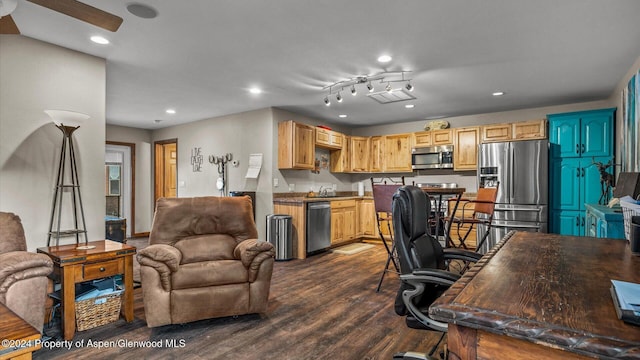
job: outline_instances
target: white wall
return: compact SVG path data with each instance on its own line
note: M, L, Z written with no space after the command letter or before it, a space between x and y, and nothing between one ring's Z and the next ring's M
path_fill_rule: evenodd
M111 125L106 125L106 141L131 143L135 144L135 233L142 233L149 232L151 228L151 224L153 216L153 181L152 166L153 162L152 153L152 136L150 130L140 129Z
M104 174L105 110L105 60L18 35L0 35L0 210L18 214L22 220L29 250L33 251L38 247L46 246L54 187L62 134L52 123L43 110L48 109L71 110L88 114L90 118L74 133L79 178L89 240L103 239L105 234L104 216L105 210ZM65 238L60 244L74 242L74 238Z
M177 192L179 197L206 196L221 196L215 185L218 176L217 165L210 164L208 159L210 155L219 156L229 153L239 162L239 167L227 166L227 188L231 191L256 191L256 222L260 237L266 240L266 217L273 209L271 188L274 163L273 155L274 139L278 137L273 132L273 124L271 108L258 110L198 121L182 125L155 130L152 134L152 140L157 141L176 138L178 142L178 157L177 161L178 185ZM248 166L249 155L255 153L263 153L263 164L258 179L245 179ZM194 172L191 163L191 152L194 147L199 147L204 158L201 172Z

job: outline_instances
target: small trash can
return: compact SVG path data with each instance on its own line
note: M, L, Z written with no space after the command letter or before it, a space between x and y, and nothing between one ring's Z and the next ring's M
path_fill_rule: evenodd
M292 216L288 215L275 214L267 215L266 221L267 241L274 245L276 254L275 256L275 260L289 260L293 258L292 243Z

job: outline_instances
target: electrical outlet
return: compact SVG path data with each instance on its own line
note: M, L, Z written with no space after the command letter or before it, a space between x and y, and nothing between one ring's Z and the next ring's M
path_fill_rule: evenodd
M279 185L279 179L277 178L273 178L273 185L274 187L278 187Z

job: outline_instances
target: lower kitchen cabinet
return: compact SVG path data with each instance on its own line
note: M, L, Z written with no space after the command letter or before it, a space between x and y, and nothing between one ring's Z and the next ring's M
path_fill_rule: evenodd
M373 200L364 199L357 201L358 218L359 220L357 228L357 237L377 237L376 221L375 214L375 209Z
M623 215L620 207L609 208L607 205L586 204L586 230L586 236L602 238L608 238L625 239L624 232Z
M331 201L331 244L333 245L352 240L356 238L356 224L357 220L356 213L356 200L340 200L338 201Z
M577 236L584 236L586 223L585 215L582 211L568 210L552 210L551 232L564 235Z

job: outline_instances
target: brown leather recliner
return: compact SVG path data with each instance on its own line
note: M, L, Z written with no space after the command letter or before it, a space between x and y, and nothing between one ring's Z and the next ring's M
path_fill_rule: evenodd
M157 201L155 214L149 238L149 246L138 251L137 258L139 262L146 320L149 327L183 323L210 318L266 312L275 253L273 245L257 239L258 235L252 213L251 198L247 197L236 197L161 198Z
M26 240L21 220L18 216L12 213L0 212L0 302L41 332L42 332L45 313L45 304L47 293L48 275L53 271L53 262L47 255L27 252Z

